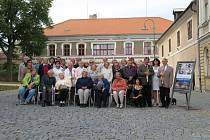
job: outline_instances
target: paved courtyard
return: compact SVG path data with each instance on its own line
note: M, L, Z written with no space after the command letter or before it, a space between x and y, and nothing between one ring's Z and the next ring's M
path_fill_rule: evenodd
M0 140L210 140L210 94L205 94L193 93L191 100L192 110L188 111L183 107L185 104L185 100L184 95L175 94L178 105L172 109L156 108L143 108L145 109L135 108L120 109L112 108L103 108L99 109L95 108L85 108L73 107L73 106L61 108L56 106L43 108L37 105L28 105L26 106L16 105L17 100L16 99L15 91L0 92Z

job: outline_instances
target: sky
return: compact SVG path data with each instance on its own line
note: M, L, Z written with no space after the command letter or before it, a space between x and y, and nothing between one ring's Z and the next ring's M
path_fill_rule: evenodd
M192 0L54 0L52 6L50 10L50 16L55 24L66 20L73 19L85 19L89 17L89 15L96 14L97 14L98 18L117 18L138 17L146 17L144 16L152 17L156 16L161 17L168 19L173 20L173 15L172 13L174 8L185 8L189 5Z

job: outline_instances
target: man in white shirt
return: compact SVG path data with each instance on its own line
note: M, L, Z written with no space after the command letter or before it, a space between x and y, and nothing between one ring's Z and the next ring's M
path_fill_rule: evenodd
M81 61L78 62L79 67L78 67L74 69L73 68L73 72L74 76L73 74L75 84L76 84L77 80L78 79L82 77L82 73L85 68L84 67L84 63Z
M63 67L62 69L60 61L56 61L55 63L55 67L53 68L54 76L56 79L56 81L59 80L59 74L64 72Z

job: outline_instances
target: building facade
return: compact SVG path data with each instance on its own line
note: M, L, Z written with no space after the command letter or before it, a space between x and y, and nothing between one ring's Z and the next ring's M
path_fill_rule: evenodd
M201 88L203 91L208 90L210 90L210 8L209 6L210 0L199 0L199 27L198 25L199 33L199 38L198 40L199 44L199 48L200 56L199 54L200 64L200 72Z
M154 49L155 44L154 42L165 32L172 22L169 20L158 17L150 17L146 18L142 17L138 18L117 18L97 19L97 17L87 19L78 19L68 20L61 23L55 25L51 28L47 28L44 30L45 34L48 38L47 46L42 55L44 58L45 56L50 57L59 56L66 59L71 58L81 58L85 60L94 59L97 61L101 61L102 58L106 57L112 59L121 59L130 57L134 57L138 59L142 59L146 56L152 58L158 56L157 48Z
M199 79L198 58L198 43L197 38L198 40L198 34L197 30L198 24L197 20L198 18L197 14L198 8L197 3L194 1L190 3L190 4L186 9L181 12L180 13L180 9L175 9L173 13L174 13L175 19L174 23L169 27L167 31L163 34L157 42L157 45L159 49L159 55L160 59L164 58L168 58L169 62L169 66L170 65L175 69L178 61L196 61L195 74L195 86L198 90L199 88Z

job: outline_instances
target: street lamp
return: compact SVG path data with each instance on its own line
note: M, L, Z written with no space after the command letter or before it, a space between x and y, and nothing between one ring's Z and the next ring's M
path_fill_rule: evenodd
M148 18L148 20L147 18L144 22L144 28L141 30L149 30L146 25L149 21L151 21L153 25L152 24L153 28L152 27L153 31L154 39L153 49L154 59L156 56L155 57L156 51L156 46L154 45L156 45L155 41L156 37L155 39L156 28L155 23L153 19Z

